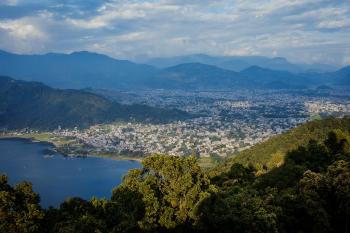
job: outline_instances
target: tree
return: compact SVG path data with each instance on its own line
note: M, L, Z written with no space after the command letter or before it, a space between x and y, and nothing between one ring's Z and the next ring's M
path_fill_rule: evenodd
M145 210L144 216L138 223L141 228L145 230L164 229L173 229L190 224L195 224L199 219L198 208L203 200L209 197L211 193L216 191L215 187L211 184L208 178L198 165L196 159L192 157L182 157L155 155L143 159L143 169L132 169L124 179L122 184L114 190L112 199L116 199L119 191L123 189L126 189L132 192L141 194Z
M79 198L70 198L61 204L59 209L49 209L46 214L47 230L53 233L94 233L107 232L104 213L104 209L101 203L105 201L101 200L101 201L94 199L90 202ZM95 202L100 202L99 204Z
M246 167L241 164L236 163L231 166L231 167L229 171L213 177L212 180L215 184L222 188L222 189L229 188L235 185L244 185L252 183L255 179L255 174L256 170L251 166Z
M106 210L107 222L112 227L115 232L140 232L140 228L137 222L141 221L145 213L145 207L144 203L142 199L142 194L138 192L130 190L128 187L124 186L113 189L113 194L111 200L108 205Z
M350 163L340 159L328 167L327 173L324 174L308 171L304 174L304 178L300 181L299 188L300 195L305 204L305 207L308 213L312 218L314 227L312 232L349 232L350 230L349 226L350 222Z
M201 211L203 212L200 227L203 232L217 232L226 233L237 232L241 233L258 232L277 232L277 217L273 208L265 203L263 199L255 193L245 188L240 188L236 185L231 192L225 193L220 192L216 195L213 195L204 201L201 207Z
M8 178L3 175L0 178L0 232L15 233L32 233L41 232L41 226L44 213L41 208L39 204L40 199L38 194L34 193L32 189L32 185L28 182L24 182L16 185L15 187L11 187L8 183Z

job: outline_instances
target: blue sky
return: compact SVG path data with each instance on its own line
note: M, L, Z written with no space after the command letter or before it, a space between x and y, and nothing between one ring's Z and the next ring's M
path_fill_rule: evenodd
M0 0L0 49L18 53L26 53L67 52L86 50L104 53L117 58L134 59L147 56L152 57L181 55L196 53L204 53L214 55L258 55L274 57L278 56L285 57L294 63L322 63L335 64L341 66L350 64L350 0L221 0L217 1L201 0L150 0L146 1L102 0Z

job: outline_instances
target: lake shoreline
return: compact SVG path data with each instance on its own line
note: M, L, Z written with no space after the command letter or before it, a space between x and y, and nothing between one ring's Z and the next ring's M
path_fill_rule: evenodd
M98 152L93 154L89 154L83 155L66 153L59 149L59 145L58 147L54 142L39 140L33 137L26 137L25 135L21 136L17 135L5 135L1 136L0 135L0 140L13 140L24 141L34 143L39 143L44 145L48 145L52 147L53 147L53 152L58 153L65 157L78 158L102 158L114 160L122 160L133 161L141 163L143 159L143 158L140 157L138 158L121 155L117 155L113 156L114 155L99 154Z
M4 174L8 177L10 185L14 185L25 181L32 183L32 189L40 195L41 204L45 208L52 206L58 208L60 204L70 197L74 197L78 196L89 201L92 197L103 198L110 198L113 189L122 183L124 176L132 169L142 169L142 165L138 161L110 159L96 156L90 156L82 158L67 157L59 153L50 154L53 149L53 143L32 141L31 139L11 136L13 137L0 137L0 174Z

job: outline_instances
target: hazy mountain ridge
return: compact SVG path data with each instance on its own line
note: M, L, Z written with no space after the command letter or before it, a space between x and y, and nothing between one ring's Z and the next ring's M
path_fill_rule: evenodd
M0 128L16 129L28 127L40 129L53 129L60 125L65 128L77 127L87 127L94 124L105 123L121 120L126 121L159 122L167 122L173 120L179 120L186 119L191 116L184 112L177 110L168 110L150 107L143 105L124 105L110 101L98 95L79 90L66 90L54 89L37 82L18 81L8 77L4 77L0 76Z
M333 76L335 76L336 81L335 79L336 84L343 85L350 85L350 65L339 70L334 73L333 72ZM332 76L332 74L329 75Z
M158 84L157 88L194 89L226 89L242 88L255 89L296 89L312 87L316 87L320 85L349 85L350 78L348 68L346 67L336 72L320 73L303 73L297 74L281 70L275 70L264 68L257 66L251 66L241 72L237 72L220 68L216 66L199 63L186 63L166 68L153 79L153 83Z
M247 87L252 86L247 81L245 76L237 72L232 71L219 68L215 66L199 63L186 63L167 68L163 70L156 76L154 80L150 86L161 88L174 89L183 89L187 90L198 89L224 89L242 87Z
M258 67L260 66L252 66L240 72L242 74L246 76L251 80L260 83L263 87L275 89L284 88L300 88L308 86L314 84L309 78L299 75L291 73L287 71L279 71Z
M104 55L87 52L76 52L69 54L52 53L41 55L19 55L0 51L0 75L10 76L18 79L30 81L38 81L54 87L63 88L87 88L129 90L146 89L173 89L196 90L200 89L211 90L242 88L286 89L307 87L327 84L334 85L349 85L349 68L346 67L335 72L318 73L312 72L294 73L287 70L295 70L293 65L283 58L249 57L242 57L241 64L248 64L252 60L256 63L262 64L262 66L252 65L239 72L233 71L230 67L223 69L220 62L226 62L228 66L235 60L222 60L206 55L195 55L183 58L174 57L174 61L188 62L161 69L149 65L139 64L124 60L118 60ZM272 64L280 70L264 68L267 64ZM163 60L164 65L169 61ZM190 62L195 60L200 62Z
M39 81L54 87L67 88L83 88L85 87L104 88L112 87L121 89L128 88L136 83L140 84L155 74L157 70L153 67L148 65L138 64L128 61L114 59L105 55L87 52L76 52L69 54L64 54L52 53L41 55L18 55L5 52L0 52L0 65L1 75L10 76L19 79L31 81Z
M286 59L282 57L276 57L272 58L260 56L212 56L204 54L193 54L189 55L170 57L162 57L146 59L142 60L142 62L156 67L163 68L174 66L184 63L202 63L210 65L214 65L224 69L226 69L238 72L246 69L251 66L259 66L263 68L288 71L294 73L298 73L310 71L317 72L325 72L336 71L337 67L331 65L321 64L295 64L291 63Z

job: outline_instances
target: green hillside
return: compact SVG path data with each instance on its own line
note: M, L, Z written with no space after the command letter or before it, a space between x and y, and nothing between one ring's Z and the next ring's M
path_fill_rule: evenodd
M288 151L295 149L299 146L306 146L311 139L318 141L324 141L330 131L338 129L349 132L350 130L350 117L340 119L332 118L321 120L316 120L309 122L282 134L271 137L269 140L258 144L249 149L242 151L237 155L225 161L224 167L227 168L235 163L239 163L245 165L251 164L259 170L265 169L269 170L274 167L281 165L285 156Z

